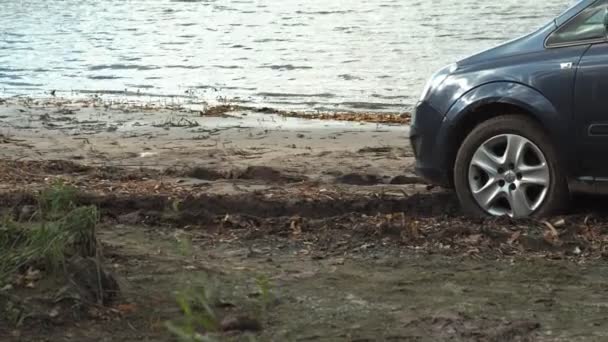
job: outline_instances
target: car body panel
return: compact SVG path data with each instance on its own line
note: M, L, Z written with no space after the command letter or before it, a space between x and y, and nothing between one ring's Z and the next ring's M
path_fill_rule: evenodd
M598 44L590 47L581 60L576 78L574 97L576 112L576 125L577 129L581 164L581 176L608 177L608 158L606 158L608 150L608 44Z
M447 154L447 145L442 145L441 135L439 131L443 126L442 123L444 115L428 104L428 102L420 102L416 108L416 124L411 126L410 131L410 141L416 157L416 173L426 179L431 183L446 187L450 186L449 172L447 172L445 157Z
M452 146L454 134L450 132L458 122L484 104L499 103L515 105L531 113L541 122L547 125L554 141L558 143L575 139L576 133L571 128L574 122L573 107L573 86L576 74L576 67L588 46L572 46L564 48L529 52L508 58L493 59L491 63L471 64L463 67L448 77L433 93L428 102L443 119L442 127L435 132L427 132L435 137L433 154L437 168L450 169L451 155L440 146ZM573 144L567 144L563 147L564 165L579 165L572 160L570 150ZM573 63L571 68L563 68L563 64ZM448 183L442 179L441 185ZM578 173L574 168L571 173Z
M554 25L549 25L534 34L508 43L458 62L458 70L452 74L439 86L435 89L429 100L437 110L443 113L447 113L453 104L468 91L484 84L493 82L510 81L525 84L537 89L542 93L556 94L560 93L556 98L562 98L564 82L558 84L552 83L558 79L563 82L564 78L573 79L575 68L584 52L588 47L584 45L566 47L558 49L544 49L544 38L554 30ZM572 63L572 68L567 70L562 69L563 63Z

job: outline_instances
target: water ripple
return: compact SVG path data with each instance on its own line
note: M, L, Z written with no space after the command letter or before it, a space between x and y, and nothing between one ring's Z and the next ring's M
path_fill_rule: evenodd
M569 4L571 0L539 1L504 0L500 1L466 0L457 1L383 0L354 1L300 0L269 1L265 0L175 0L167 1L129 0L84 1L78 0L50 1L30 0L10 1L2 1L2 19L0 23L0 96L25 93L42 94L54 89L68 93L77 88L88 94L95 92L118 95L197 96L212 102L219 97L289 107L384 111L406 110L412 105L428 76L439 67L469 54L530 31L549 20Z

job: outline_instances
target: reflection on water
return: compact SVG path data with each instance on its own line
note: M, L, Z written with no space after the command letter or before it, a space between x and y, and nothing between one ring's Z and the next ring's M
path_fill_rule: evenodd
M225 98L282 108L299 108L331 110L403 111L414 103L425 80L436 68L466 55L522 34L541 25L562 10L571 1L469 0L456 1L380 0L355 1L335 0L129 0L82 1L0 0L2 19L0 23L0 96L19 94L41 94L52 89L63 91L123 93L163 96L170 95L199 97L208 100Z

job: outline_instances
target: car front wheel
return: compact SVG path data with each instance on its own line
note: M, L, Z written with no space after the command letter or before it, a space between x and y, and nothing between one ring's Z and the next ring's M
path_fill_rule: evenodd
M560 168L554 148L545 132L535 121L520 115L507 115L491 119L477 126L465 139L458 152L454 170L454 182L457 194L465 211L474 216L509 216L514 218L535 217L543 217L554 213L562 208L569 197L566 177Z

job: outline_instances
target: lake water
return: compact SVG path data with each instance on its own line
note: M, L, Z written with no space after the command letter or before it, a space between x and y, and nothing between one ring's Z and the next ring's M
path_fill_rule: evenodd
M368 0L364 1L340 0L109 0L0 0L0 96L25 95L43 96L53 89L63 96L78 96L95 92L123 96L133 94L153 98L172 96L211 101L224 100L281 108L401 112L408 110L415 102L426 79L435 69L469 54L523 34L542 25L567 7L572 1L470 0Z

